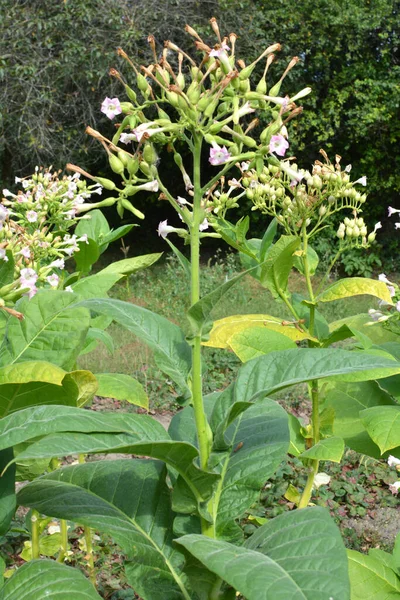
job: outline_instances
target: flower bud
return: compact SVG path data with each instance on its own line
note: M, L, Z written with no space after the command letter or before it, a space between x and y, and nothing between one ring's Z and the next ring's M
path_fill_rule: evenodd
M368 238L367 238L369 243L371 243L375 241L376 237L376 236L375 232L371 232L368 236Z
M127 85L125 85L125 90L127 94L127 95L132 102L136 102L137 96L135 91Z
M100 177L99 177L92 178L103 187L108 190L114 190L116 187L115 183L112 181L108 179Z
M360 230L358 226L356 224L353 229L353 237L358 237L360 234Z
M127 165L127 169L130 175L134 175L137 173L139 166L139 160L130 157L128 160Z
M137 217L140 219L144 219L145 217L143 213L135 208L131 203L131 202L125 199L121 199L120 201L123 208L130 211L131 212Z
M345 232L343 230L339 228L337 231L337 236L339 239L343 239L345 236Z
M327 211L327 207L325 205L321 205L323 206L320 206L319 210L319 214L321 217L325 215Z
M157 162L158 158L157 154L152 144L145 144L145 146L143 152L143 157L148 164L149 162L149 165L154 164Z
M124 172L125 168L123 163L122 162L117 156L110 154L109 157L109 163L112 170L116 173L120 175Z

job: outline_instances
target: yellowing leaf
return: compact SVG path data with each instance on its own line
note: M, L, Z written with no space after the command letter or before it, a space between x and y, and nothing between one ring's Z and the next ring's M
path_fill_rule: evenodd
M392 304L392 299L385 283L371 279L359 277L347 278L334 283L319 294L316 300L319 302L329 302L348 297L359 295L371 295Z
M296 328L294 324L286 324L288 322L272 316L263 314L248 314L244 315L236 315L228 317L215 321L208 341L202 345L219 348L229 348L229 339L236 334L245 330L256 327L264 327L268 329L282 334L294 341L300 341L306 339L315 339L307 333Z
M235 334L229 339L228 343L230 347L243 363L247 361L270 352L292 348L296 348L295 342L286 336L282 334L264 327L253 327Z

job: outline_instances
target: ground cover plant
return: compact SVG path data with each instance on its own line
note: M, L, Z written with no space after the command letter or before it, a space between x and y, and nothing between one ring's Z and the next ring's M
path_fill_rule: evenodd
M309 88L279 96L285 76L298 62L293 58L277 83L268 81L268 71L280 44L270 46L248 66L236 56L236 35L222 37L215 19L210 20L216 44L210 47L191 26L186 28L201 56L198 62L169 40L159 57L153 36L148 38L155 62L139 69L121 48L119 52L133 72L142 96L137 95L118 71L111 70L128 94L129 102L106 97L101 110L111 119L122 115L112 141L90 127L87 132L104 146L112 170L121 177L121 183L93 176L72 164L69 170L87 177L113 194L106 202L141 219L144 215L133 205L138 191L157 192L174 207L181 222L175 227L162 220L157 231L174 252L187 279L190 301L185 329L141 306L107 297L110 273L121 277L156 258L143 257L135 266L122 260L97 274L78 279L72 288L70 310L88 323L79 337L62 323L55 329L57 340L40 337L44 362L35 365L34 374L58 367L58 380L67 398L74 383L74 401L69 401L52 389L53 406L43 405L43 385L38 399L29 389L22 389L30 404L3 417L0 424L4 485L1 494L3 530L7 529L15 507L15 464L80 455L78 463L36 477L19 491L16 502L31 509L31 552L34 559L40 555L40 515L64 522L59 561L32 560L16 571L1 589L0 599L43 595L55 598L99 598L97 591L81 573L62 564L68 548L67 520L84 526L90 576L94 580L91 529L109 535L124 553L127 584L144 600L170 599L227 600L239 595L250 600L289 598L324 600L365 598L373 588L376 598L400 595L397 543L392 555L375 549L367 556L347 550L327 508L311 505L312 492L326 477L320 463L341 461L345 445L370 457L400 456L398 388L400 369L397 335L397 285L383 279L349 278L328 284L329 269L316 290L313 278L319 258L310 243L334 214L343 219L336 232L338 255L354 248L366 249L374 243L380 223L369 233L361 215L365 201L366 177L352 181L349 167L342 168L339 155L331 162L325 152L309 171L300 168L292 158L284 158L289 146L287 126L302 110L295 102L311 92ZM141 406L147 401L139 384L120 375L94 376L86 371L65 373L57 362L66 352L75 359L86 346L88 330L97 329L94 339L111 343L104 330L112 320L149 344L158 367L179 390L177 401L185 407L173 417L168 432L147 414L97 413L80 408L94 395L98 381L104 395L127 396ZM288 453L302 464L305 477L289 489L292 508L262 524L247 537L240 524ZM264 313L235 315L212 321L212 309L248 273L290 312L289 319ZM241 253L244 272L202 295L200 284L200 245L205 237L219 237ZM235 380L225 390L203 394L202 346L231 349L243 363ZM364 294L377 298L386 308L328 323L318 305ZM270 396L300 382L308 386L311 420L306 427ZM227 214L245 197L255 209L273 218L262 239L247 239L249 216L231 224ZM77 256L87 274L106 235L100 218L86 221L88 231ZM186 194L174 198L157 168L163 148L172 153ZM44 289L27 302L23 321L7 320L4 344L8 354L25 332L12 336L10 328L23 325L34 302L51 302L58 291ZM289 275L293 268L305 278L307 296L289 291ZM84 455L113 452L136 456L130 460L84 461ZM190 261L172 243L168 236L177 233L190 246ZM207 182L201 174L204 158L217 170ZM256 111L263 111L270 124L258 133ZM254 83L252 74L260 61L266 62L262 77ZM28 345L32 350L44 328L40 326ZM21 384L31 385L31 370L13 395L21 395ZM3 383L16 367L6 364ZM352 343L345 348L331 347L344 339ZM14 459L12 448L24 444ZM185 150L192 162L184 165ZM58 305L62 320L67 311Z

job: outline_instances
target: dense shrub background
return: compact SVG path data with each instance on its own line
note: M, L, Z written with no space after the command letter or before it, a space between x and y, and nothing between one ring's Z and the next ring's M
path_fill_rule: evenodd
M62 169L68 160L98 172L108 173L104 153L83 133L87 124L111 134L113 125L100 113L99 107L104 97L118 94L119 86L107 73L111 66L118 67L133 84L132 74L115 54L116 47L121 46L139 63L151 60L146 39L149 32L153 33L158 41L172 38L188 49L192 40L182 38L182 29L187 21L209 37L207 21L213 15L218 18L224 31L235 31L239 34L238 46L247 63L267 45L279 41L284 46L277 63L271 71L271 85L275 82L290 57L297 54L302 59L288 76L282 91L312 85L313 94L304 99L305 114L292 123L291 149L303 166L308 166L318 155L319 148L342 155L344 164L353 163L358 175L367 174L370 194L367 212L370 224L385 217L387 205L399 207L400 175L400 2L384 0L300 0L294 4L291 0L181 0L53 0L0 0L0 155L2 184L11 187L14 176L31 173L36 164L53 165ZM393 258L397 241L392 222L388 222L382 237L387 257ZM149 225L153 230L154 224L150 218Z

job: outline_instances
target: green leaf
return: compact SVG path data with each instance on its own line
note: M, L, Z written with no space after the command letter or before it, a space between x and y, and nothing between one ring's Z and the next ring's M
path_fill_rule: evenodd
M380 281L359 277L352 278L348 278L337 281L332 284L317 296L316 301L319 302L329 302L340 299L360 295L371 295L392 304L392 299L386 284Z
M76 406L79 394L78 386L64 370L52 364L44 362L24 362L6 367L0 368L0 418L30 406L35 406L45 404L52 404Z
M319 257L315 250L311 246L307 245L307 255L309 267L309 273L311 276L315 275L319 262ZM304 275L304 264L302 258L304 254L303 250L295 253L294 258L293 265L298 271Z
M106 297L108 292L115 284L115 283L121 279L122 275L115 273L106 273L100 272L100 273L82 278L75 283L71 285L73 292L78 295L80 299Z
M361 331L365 335L370 338L372 342L378 345L387 342L394 341L398 341L398 337L397 334L391 332L380 323L374 322L376 323L371 324L371 318L369 314L365 313L360 314L348 317L330 323L330 331L333 332L346 325L353 330Z
M169 376L181 389L190 394L187 380L191 367L191 349L181 329L163 317L143 308L123 301L108 299L90 299L79 303L77 306L82 306L98 313L112 317L114 321L126 328L146 343L153 349L156 362L160 369Z
M372 356L362 353L338 349L301 348L294 350L286 350L271 353L248 362L240 368L235 388L236 398L242 401L254 401L258 398L265 396L297 383L324 378L337 378L343 381L354 382L380 378L400 372L400 364L387 358Z
M20 567L11 578L7 580L3 588L0 592L0 600L32 600L46 598L46 600L88 600L101 600L93 586L85 577L79 569L72 568L48 559L29 561L21 567Z
M13 452L12 448L6 448L0 451L0 536L4 536L7 532L9 528L16 509L15 482L16 469L14 465L3 474L3 470L9 462L13 460ZM0 573L0 580L2 576Z
M106 347L109 353L113 354L115 350L114 341L113 337L107 332L97 328L90 327L87 334L86 342L90 344L94 341L101 341ZM81 351L80 356L86 352Z
M300 245L300 239L295 236L281 236L281 238L267 251L264 264L262 267L260 281L262 285L270 290L274 298L279 298L280 294L286 293L289 275L293 265L294 257L294 253Z
M210 316L212 310L221 299L230 289L234 285L245 275L247 274L247 270L229 280L201 298L201 299L189 308L187 315L191 328L191 332L192 336L200 335L203 333L207 334L210 331L212 323Z
M79 251L74 254L74 259L76 264L77 270L87 274L91 269L92 265L96 262L100 256L100 250L98 244L92 238L88 237L86 242L78 242Z
M304 319L306 328L308 329L310 325L310 308L305 297L300 294L294 293L291 297L291 301L300 319ZM329 336L329 324L320 312L315 307L314 312L314 327L313 331L315 335L319 340L324 339Z
M400 405L386 406L374 407L364 410L359 414L368 433L372 439L379 447L382 454L400 445Z
M168 436L162 425L148 415L108 413L102 413L64 406L40 406L21 410L0 420L0 450L9 447L28 441L39 436L44 436L58 432L71 432L120 434L124 433L129 434L139 440L168 440Z
M8 320L5 337L0 350L0 366L3 366L24 361L46 361L67 369L72 369L80 350L84 343L90 320L88 309L71 307L76 301L74 294L62 291L50 290L44 290L37 293L32 299L23 298L16 305L16 309L24 314L24 319L20 321L14 318Z
M400 599L400 580L394 572L380 561L373 557L362 554L352 550L348 550L349 566L349 572L351 587L351 600L390 600Z
M302 426L299 420L295 416L288 412L288 418L290 437L290 444L288 452L290 455L298 457L305 449L305 439L302 433Z
M79 237L86 235L93 240L99 245L104 243L104 237L108 235L110 231L110 228L107 220L101 210L95 209L86 214L84 219L81 219L78 223L75 230L75 234Z
M231 585L249 600L286 600L290 598L301 600L324 600L329 598L348 599L350 594L345 549L338 530L326 510L319 507L315 507L284 514L266 523L246 542L246 547L238 547L223 541L212 539L199 535L188 535L176 540L209 569Z
M260 327L255 327L240 332L229 338L228 343L232 350L239 358L242 362L246 362L252 359L270 352L292 348L296 348L296 343L286 336L275 331Z
M217 452L213 453L211 460L221 474L221 478L217 485L213 501L214 518L218 537L240 539L243 533L235 527L232 531L232 521L240 517L259 498L260 490L265 483L273 474L285 456L289 445L289 435L287 413L275 401L267 399L255 404L243 412L235 420L228 419L228 426L224 434L225 440L229 451Z
M272 244L275 236L277 232L278 224L277 219L273 218L267 228L263 236L261 244L260 253L260 262L264 261L266 253Z
M127 235L132 229L136 225L132 224L126 224L114 230L112 230L100 240L100 253L103 253L107 249L109 244Z
M7 250L6 253L7 260L2 259L0 262L0 288L9 284L14 281L14 268L15 266L13 254L10 250Z
M135 379L126 374L108 373L95 374L95 376L99 385L97 392L98 395L105 397L110 397L119 400L126 401L130 403L141 407L148 408L148 397L142 385Z
M163 253L154 253L121 260L116 262L111 263L99 273L101 274L110 273L115 273L121 275L129 275L150 266L160 259Z
M343 439L339 437L331 437L319 441L319 442L298 456L305 458L322 461L330 461L340 463L345 448Z
M179 262L184 272L188 279L189 280L190 280L191 274L191 265L190 261L186 258L172 242L166 236L165 240L168 244L178 259Z
M388 405L393 405L394 401L387 393L380 389L378 383L374 381L370 381L354 383L343 383L338 381L328 385L323 407L334 409L333 435L342 437L348 447L356 451L376 458L380 457L379 449L369 436L361 420L360 412L370 407L376 406L380 409Z
M133 460L125 460L96 462L66 468L41 478L23 488L18 497L20 504L37 509L40 513L76 522L111 536L127 556L126 571L129 584L145 600L191 600L182 575L183 555L172 544L172 524L174 516L171 510L169 490L165 482L166 469L163 464L152 460Z
M234 315L215 321L208 341L202 343L205 346L220 348L229 348L228 340L234 335L240 332L256 327L262 327L282 334L294 341L299 341L307 339L316 340L307 333L296 328L294 324L272 316L263 314L246 314L244 315Z

